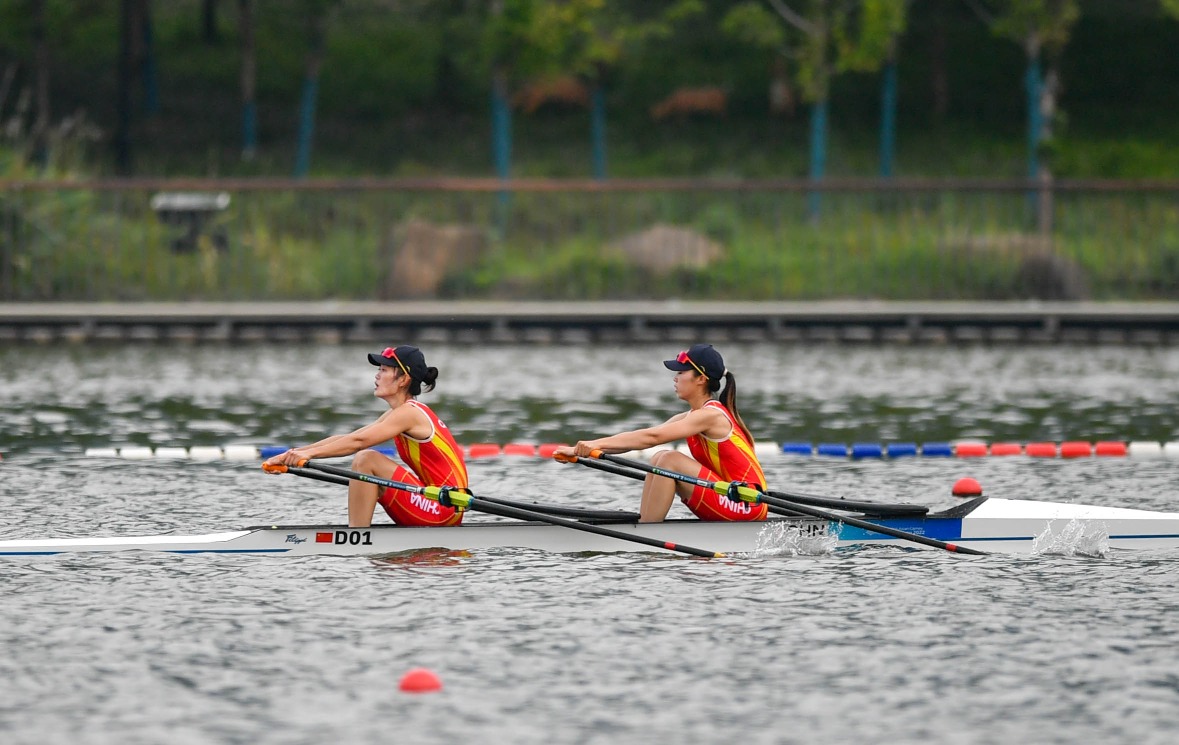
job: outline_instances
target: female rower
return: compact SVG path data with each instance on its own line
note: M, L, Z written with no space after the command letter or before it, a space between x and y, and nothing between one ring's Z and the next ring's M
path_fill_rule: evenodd
M347 434L331 436L309 445L290 449L269 459L266 463L296 466L304 460L355 454L351 470L400 482L417 485L467 487L468 479L462 452L448 428L430 408L416 399L423 389L433 390L438 374L437 367L427 367L423 353L415 346L404 345L368 355L368 361L379 368L376 374L374 396L385 401L390 408L372 423ZM420 495L354 480L349 480L349 527L368 527L371 523L376 504L380 504L393 521L401 525L435 526L458 525L463 513ZM393 439L399 455L412 472L371 447Z
M691 474L709 481L739 481L764 490L766 486L764 474L754 452L754 440L737 410L735 377L726 368L720 354L710 345L698 344L664 362L665 367L676 372L673 382L677 397L689 404L690 409L654 427L630 431L558 448L557 453L587 457L595 450L612 453L640 450L686 438L692 457L673 450L660 450L652 456L651 463L661 469ZM767 505L733 501L713 490L651 474L645 479L640 508L640 522L658 522L665 518L677 494L700 519L716 521L744 521L765 519ZM718 400L712 397L719 389L723 378L725 387Z

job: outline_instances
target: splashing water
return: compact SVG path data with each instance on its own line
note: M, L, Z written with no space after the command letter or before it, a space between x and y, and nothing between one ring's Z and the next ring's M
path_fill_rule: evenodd
M1050 522L1042 533L1033 540L1032 555L1053 555L1106 557L1109 551L1109 540L1108 531L1104 525L1100 523L1091 526L1090 530L1086 531L1086 524L1073 518L1060 529L1055 529L1056 523Z
M749 555L756 558L775 556L821 555L833 552L838 543L838 535L827 533L816 535L809 529L805 531L797 525L780 522L766 524L758 534L756 548Z

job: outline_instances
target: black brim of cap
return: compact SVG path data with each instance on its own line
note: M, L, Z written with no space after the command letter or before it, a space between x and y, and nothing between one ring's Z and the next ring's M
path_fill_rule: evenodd
M397 366L397 361L392 357L387 358L375 353L369 353L367 356L370 363L376 366L380 366L384 365L389 366Z
M681 363L676 360L665 360L663 363L666 368L673 371L685 371L693 368L689 363Z

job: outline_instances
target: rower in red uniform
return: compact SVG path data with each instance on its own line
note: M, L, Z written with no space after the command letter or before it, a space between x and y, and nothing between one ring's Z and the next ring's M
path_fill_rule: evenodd
M267 464L298 465L302 460L355 454L351 470L413 485L468 487L468 478L462 450L447 427L430 408L416 399L424 385L426 391L433 390L439 369L426 366L424 355L417 347L404 345L368 355L368 360L379 368L376 374L374 395L387 403L390 408L375 421L348 434L331 436L310 445L294 448L268 459ZM378 503L397 524L421 526L446 526L460 524L463 513L423 496L353 480L349 482L349 527L369 527ZM394 440L399 455L409 469L371 448L389 440Z
M710 345L698 344L664 362L665 367L676 372L673 383L678 398L689 404L690 409L657 426L625 432L556 449L557 453L587 458L596 449L612 454L644 449L686 438L691 456L672 450L657 451L651 459L652 464L665 470L691 474L708 481L740 481L763 490L767 488L765 476L754 452L754 440L737 410L735 377L726 369L722 356ZM713 490L651 474L645 480L640 508L640 522L656 522L664 520L677 494L691 511L704 521L745 521L766 519L767 505L733 501ZM722 379L726 384L719 401L712 396L719 391Z

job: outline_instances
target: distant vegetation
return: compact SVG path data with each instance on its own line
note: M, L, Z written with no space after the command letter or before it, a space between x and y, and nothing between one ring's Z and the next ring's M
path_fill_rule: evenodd
M205 0L92 2L25 0L0 4L0 149L0 176L14 176L14 159L26 155L38 123L36 7L42 8L48 92L46 129L52 145L41 160L62 169L112 174L119 110L120 6L150 10L150 39L138 33L132 43L129 137L134 175L290 175L296 165L301 103L318 41L322 40L309 171L311 175L494 175L490 98L497 59L486 1L252 0L256 69L256 152L244 160L240 2ZM593 173L588 100L579 93L526 104L529 86L563 72L603 87L606 155L609 176L806 176L810 165L808 108L799 84L803 36L785 33L781 48L768 49L723 28L731 0L651 0L613 27L621 52L612 59L583 48L516 53L505 81L520 107L512 115L511 173L517 176L586 177ZM896 174L915 176L1023 176L1027 149L1024 48L990 29L975 10L1041 5L979 0L912 0L896 48L898 83ZM1044 52L1044 69L1059 73L1059 110L1050 147L1053 171L1064 177L1167 177L1179 173L1178 77L1174 63L1179 27L1156 0L1082 0L1060 53ZM831 78L827 175L876 176L880 163L881 72L846 72ZM723 90L723 115L715 107L652 122L651 109L679 89ZM586 13L639 6L588 0L551 3L504 0L509 13L559 5ZM786 103L771 96L773 81L784 65L791 82ZM642 22L648 35L628 47L626 34ZM556 69L590 59L598 73ZM867 13L874 0L846 4ZM805 12L810 2L794 0L785 4ZM675 10L684 17L663 23L663 15ZM90 145L85 123L101 134Z

